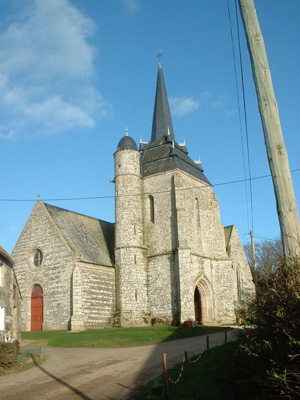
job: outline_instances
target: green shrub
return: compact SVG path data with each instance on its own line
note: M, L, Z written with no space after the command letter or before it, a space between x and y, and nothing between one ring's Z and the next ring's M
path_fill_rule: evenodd
M0 343L0 371L8 370L9 369L14 365L16 357L19 355L19 351L20 347L18 341L14 341L13 343Z
M245 364L249 369L249 365L253 365L253 379L258 383L265 398L282 398L293 399L300 398L300 266L298 262L291 265L283 265L267 276L261 276L258 282L257 297L241 310L242 315L248 326L239 336L240 340L241 357L247 358Z

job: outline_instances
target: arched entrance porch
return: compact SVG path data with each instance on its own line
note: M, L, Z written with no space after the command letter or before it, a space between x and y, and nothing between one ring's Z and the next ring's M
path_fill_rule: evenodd
M194 294L194 300L195 322L203 324L211 324L213 321L213 301L212 290L209 282L205 278L201 278L197 283L195 287Z
M40 331L42 330L43 318L43 291L41 286L37 284L33 287L31 295L31 331Z

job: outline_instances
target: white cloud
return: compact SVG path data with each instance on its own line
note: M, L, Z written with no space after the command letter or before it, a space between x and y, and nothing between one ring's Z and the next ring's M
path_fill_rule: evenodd
M176 97L174 98L170 98L169 101L172 112L172 115L179 117L182 117L187 115L195 111L199 108L201 104L199 100L195 100L194 98L190 97L182 97L180 98Z
M228 98L224 96L218 95L211 101L211 108L214 110L219 109L223 109L228 103Z
M96 50L88 43L88 39L93 36L96 28L94 22L82 14L67 0L34 0L30 2L20 2L23 6L13 20L0 34L0 114L1 120L0 137L7 136L12 137L27 127L34 128L37 132L54 133L68 129L85 128L93 127L98 119L110 113L111 108L92 84L92 79L95 75L94 60Z
M122 4L129 10L129 12L133 13L137 11L138 5L138 1L136 0L121 0Z
M199 96L202 102L203 108L205 108L209 109L209 112L220 112L222 113L224 118L229 119L236 115L237 113L237 109L233 108L232 107L230 99L226 96L216 94L208 90L207 91L201 92Z

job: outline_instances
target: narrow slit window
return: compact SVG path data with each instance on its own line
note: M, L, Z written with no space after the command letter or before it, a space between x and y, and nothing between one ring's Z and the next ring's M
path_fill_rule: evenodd
M150 215L150 220L153 224L154 222L154 201L153 196L150 195L149 198L149 205L150 211L149 209Z

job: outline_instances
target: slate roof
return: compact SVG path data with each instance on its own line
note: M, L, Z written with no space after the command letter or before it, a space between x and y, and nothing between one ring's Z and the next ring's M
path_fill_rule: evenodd
M127 136L122 137L118 145L116 152L122 150L130 149L131 150L138 150L137 147L136 143L133 138L130 138L132 137L125 135Z
M64 209L45 203L43 203L52 219L55 224L71 248L79 258L82 261L100 265L111 266L113 265L112 260L114 245L114 224Z
M188 152L185 145L181 145L176 142L174 134L170 111L161 64L159 63L157 78L156 94L155 99L151 140L149 143L140 143L141 161L141 174L143 177L175 169L179 169L209 184L210 183L203 172L202 166L196 163L188 156Z
M169 133L171 140L175 140L168 100L167 96L161 64L159 63L157 78L156 92L154 109L153 118L151 138L151 142L158 144L164 142L164 136Z

